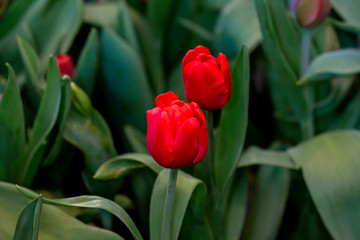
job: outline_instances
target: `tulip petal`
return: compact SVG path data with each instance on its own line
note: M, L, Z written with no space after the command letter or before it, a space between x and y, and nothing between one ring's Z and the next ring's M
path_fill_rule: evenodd
M166 107L170 107L172 102L178 100L178 96L174 93L171 91L168 92L163 94L161 94L156 97L155 101L156 107L158 107L162 108L162 109Z
M219 62L221 67L221 71L223 75L225 83L224 81L224 85L225 87L228 91L226 103L228 101L231 95L232 87L232 80L229 66L228 61L225 55L221 53L220 52L217 58Z
M189 50L186 54L182 62L182 66L183 68L189 63L195 59L199 54L204 53L208 55L210 54L210 50L207 48L200 45L201 46L198 46L194 49L193 50Z
M193 61L186 65L186 66L183 70L183 76L185 88L185 96L189 102L196 102L201 108L209 110L214 110L222 108L227 102L228 96L227 97L228 92L224 85L224 79L223 75L218 68L215 68L205 62L199 62Z
M199 129L198 131L199 124L196 119L192 117L186 120L179 128L175 138L174 151L174 160L172 164L171 163L171 168L178 168L183 167L188 165L192 165L193 161L198 153L198 141Z
M147 133L147 137L146 141L147 147L150 153L153 157L158 163L160 165L166 167L170 167L173 161L174 136L174 132L173 132L170 119L167 112L162 110L158 107L154 108L154 109L147 111L147 120L148 124Z
M199 130L199 138L198 153L192 164L193 165L198 163L202 161L204 158L206 154L208 147L208 141L207 126L205 117L201 110L195 110L199 113L198 114L202 120L203 124L201 126Z

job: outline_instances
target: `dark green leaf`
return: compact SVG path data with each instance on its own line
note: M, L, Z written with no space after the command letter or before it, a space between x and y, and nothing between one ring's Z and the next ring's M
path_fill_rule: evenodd
M163 32L172 11L173 0L153 0L148 2L147 11L148 9L148 16L149 18L154 32L157 37L157 39L161 41Z
M206 186L199 180L179 170L176 186L174 203L173 210L173 218L171 224L171 235L170 239L174 240L178 239L178 237L185 213L192 194L194 194L194 191L200 191L197 195L197 201L204 201L206 196ZM150 209L150 239L155 240L160 239L164 204L167 186L169 175L169 169L166 169L160 172L155 183L151 198ZM198 215L202 215L202 213L198 213Z
M356 49L345 49L332 52L322 54L315 59L313 61L304 75L297 84L300 85L304 85L322 80L330 79L334 77L340 76L344 76L354 74L360 72L360 50Z
M276 151L272 150L264 150L254 146L246 150L243 155L242 155L238 164L238 167L245 167L255 165L266 165L291 169L296 169L300 168L296 164L291 158L287 152Z
M103 180L107 180L114 179L122 177L126 175L133 170L145 167L147 167L154 171L155 173L159 173L163 168L155 162L155 160L148 154L132 153L128 153L116 157L109 160L100 166L96 172L94 176L95 179Z
M128 141L129 141L131 147L134 152L143 153L148 153L148 150L146 144L146 136L145 134L134 127L130 125L126 125L124 128L124 132Z
M219 126L216 149L215 162L215 177L219 188L222 189L229 180L233 174L237 165L242 149L244 143L247 126L248 116L249 86L250 71L249 66L249 58L247 48L243 47L232 70L232 78L233 84L232 93L229 101L226 106L222 109Z
M359 185L360 179L359 171L360 167L360 131L351 130L326 133L290 149L289 153L302 170L303 176L308 189L323 222L333 238L337 240L344 239L350 240L357 239L360 235L360 230L358 226L360 219L360 207L359 203L360 197Z
M39 240L59 239L66 240L100 240L98 239L107 240L122 240L124 239L112 232L87 225L72 217L55 206L43 205L41 212L41 218L39 234ZM15 231L17 220L22 209L26 205L30 202L30 200L18 192L15 185L3 182L0 182L0 228L1 240L13 240L13 236Z
M6 87L2 99L0 99L0 149L0 179L16 182L16 177L20 168L25 146L25 126L23 108L19 89L15 79L15 74L11 66L7 64L9 75Z
M113 214L123 222L128 228L132 234L135 239L143 239L139 231L134 223L130 217L123 208L114 202L110 200L96 196L80 196L78 197L67 198L59 199L50 199L44 198L43 201L46 204L58 206L73 207L79 207L94 208L98 209L98 208L106 210ZM24 195L29 198L32 199L36 198L39 195L24 188L17 186L18 190Z
M23 164L23 168L19 177L19 182L25 185L30 185L40 165L42 154L41 152L46 144L46 138L55 124L57 118L60 105L61 93L60 77L57 63L54 57L50 57L50 58L47 76L47 82L46 89L44 94L35 120L30 138L28 147Z
M56 122L56 130L51 132L52 138L53 136L53 141L49 141L48 148L50 148L50 150L42 164L45 166L51 165L58 155L60 150L61 150L61 144L63 140L63 133L65 126L66 121L70 110L71 102L71 89L70 85L71 83L71 79L67 76L66 76L61 79L61 95L59 111L58 118Z
M37 197L25 206L21 212L16 226L16 230L14 236L14 240L24 240L22 239L36 240L38 239L40 222L40 217L42 206L43 199L42 195L40 195Z
M76 84L85 91L87 95L91 97L93 92L95 83L97 70L98 66L98 62L99 54L98 56L99 47L99 43L97 30L94 28L92 28L89 35L87 39L84 47L81 52L79 59L76 65L75 80Z
M236 56L241 49L242 45L246 45L250 52L255 49L262 39L261 32L253 0L242 0L240 1L232 1L227 4L221 11L220 15L217 21L215 28L215 48L220 52L222 52L228 57Z
M154 106L154 99L152 95L150 87L147 81L143 65L139 56L126 42L113 31L107 28L102 31L102 47L103 53L102 66L105 79L104 86L109 107L118 125L122 123L127 124L131 124L143 131L146 129L146 111Z
M241 239L252 240L272 240L276 239L277 235L285 208L289 191L290 181L290 172L289 170L276 167L265 166L261 166L257 175L257 181L255 186L253 198L248 209L246 221L244 227L243 226L244 231Z

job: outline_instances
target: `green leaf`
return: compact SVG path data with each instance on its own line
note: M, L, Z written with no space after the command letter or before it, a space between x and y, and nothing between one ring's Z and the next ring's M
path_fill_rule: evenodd
M130 16L127 4L124 0L121 0L119 4L119 10L117 20L117 30L121 37L128 42L131 47L139 54L140 54L139 44L136 35L134 27L132 22Z
M108 105L114 117L117 124L132 124L141 131L145 131L146 127L146 111L154 106L154 99L149 85L147 81L143 65L139 56L127 43L112 30L106 27L102 32L102 66L105 79L104 86L106 94Z
M255 49L262 40L262 36L258 20L254 3L252 0L242 0L240 1L232 1L227 4L221 11L216 24L215 29L215 47L219 52L223 52L228 58L236 55L241 49L242 45L246 45L251 53Z
M359 206L360 193L358 185L360 178L359 172L360 166L360 132L353 130L339 131L326 133L292 148L288 151L291 156L301 168L306 185L324 224L331 235L335 240L345 239L349 240L356 239L360 236L360 230L357 223L360 221L360 204Z
M248 118L249 85L250 72L249 65L249 58L247 48L243 47L232 70L232 78L233 84L232 93L229 101L226 106L222 109L218 131L215 160L215 174L217 185L221 189L226 185L234 172L238 162L244 144Z
M255 146L252 146L244 152L244 153L241 157L238 164L238 167L245 167L255 165L267 165L276 167L280 167L290 169L297 169L299 168L287 152L276 151L272 150L264 150L259 148Z
M126 212L126 211L113 201L101 197L95 196L80 196L78 197L67 198L59 199L50 199L44 198L43 201L46 204L58 206L71 207L84 207L89 208L102 209L107 211L113 214L125 224L128 228L132 234L135 239L143 239L139 231L134 223L130 217ZM17 186L18 190L25 196L31 199L35 198L39 195L24 188Z
M171 13L172 11L173 0L153 0L148 2L147 11L148 9L148 16L150 20L153 30L157 38L157 39L161 41L163 32L168 21Z
M98 53L99 49L99 43L98 34L96 28L92 28L84 46L82 50L78 61L76 65L75 77L74 78L77 85L85 91L87 95L91 97L93 93L98 65L98 61L99 55Z
M105 3L86 3L84 7L84 13L83 20L84 22L92 25L103 26L111 26L115 25L119 9L119 4L115 2L107 2Z
M191 197L196 191L197 197L196 201L204 201L206 196L206 188L205 184L201 181L179 170L176 186L174 203L173 208L173 218L171 224L171 235L170 239L173 240L179 239L178 238L180 230L187 207ZM151 198L150 209L150 239L155 240L160 239L161 231L162 218L166 192L169 175L169 169L165 169L159 173L154 186ZM198 213L198 215L202 216L202 213Z
M21 212L17 222L16 229L14 237L14 240L19 240L26 239L37 240L38 238L40 221L40 217L43 199L42 195L39 195L39 196L26 205Z
M359 27L360 27L360 17L358 13L359 13L360 9L360 2L356 0L332 0L331 2L332 6L340 16L344 19L346 23Z
M332 24L337 28L338 28L342 30L347 31L351 33L356 33L356 34L360 32L360 23L359 25L357 24L355 25L351 23L346 22L342 22L338 20L331 18L330 17L329 22Z
M148 167L156 173L160 173L163 168L155 162L155 160L148 154L132 153L128 153L113 158L107 161L99 167L94 176L95 179L103 180L107 180L119 178L129 174L133 170L140 169L138 168Z
M85 156L87 167L93 174L99 166L111 157L116 156L116 151L110 130L105 120L92 105L88 97L84 91L73 83L71 84L72 104L65 126L64 133L64 138L82 151Z
M343 49L345 50L340 50L323 54L314 59L308 69L304 75L297 84L300 85L305 85L323 80L330 79L334 77L340 76L344 76L354 74L360 72L360 50L356 49Z
M240 239L240 235L243 229L245 218L247 206L248 180L248 174L247 170L236 170L235 177L233 181L233 185L231 191L225 215L225 219L224 223L225 231L224 230L225 235L224 239L231 240L236 240Z
M133 151L133 152L144 153L148 153L148 150L146 144L146 136L145 134L134 127L130 125L125 125L124 128L124 132L127 139L128 140Z
M213 34L201 26L183 17L179 17L177 20L178 23L184 27L188 29L194 33L198 36L205 40L209 42L212 42L214 38ZM238 50L237 52L239 52Z
M35 51L32 47L26 40L21 38L22 37L18 37L17 40L19 48L26 70L29 74L30 80L32 87L37 94L41 94L39 92L39 88L41 83L40 80L41 76L40 61Z
M242 235L242 239L251 240L272 240L276 239L277 235L285 209L289 192L290 182L290 172L289 170L276 167L265 166L261 166L257 175L257 180L255 185L251 203L247 211L247 216L245 224L243 228L244 230Z
M50 57L48 70L47 77L47 83L45 91L34 123L27 150L19 178L19 183L26 185L30 185L40 165L42 154L41 152L46 144L46 138L55 124L57 118L60 105L61 94L60 77L58 66L56 61L54 57Z
M11 66L8 63L7 66L9 73L7 84L2 99L0 99L0 149L0 180L16 181L17 172L21 166L21 161L23 156L25 145L25 126L23 108L19 89L15 79L15 74Z
M56 158L61 150L62 143L63 139L63 132L65 128L65 124L70 110L71 102L71 90L70 83L71 85L71 80L67 75L61 79L61 96L58 117L56 122L54 131L52 131L51 136L52 138L49 139L48 147L50 152L46 156L42 164L46 166L50 165Z
M43 205L41 212L41 217L39 233L39 240L53 240L57 239L68 240L75 240L73 239L82 240L84 239L89 240L96 240L100 239L105 240L120 240L124 239L112 232L102 229L86 225L75 218L72 217L55 206ZM22 209L26 205L31 201L19 193L15 185L4 182L0 182L0 228L1 240L13 240L13 236L16 228L17 220Z

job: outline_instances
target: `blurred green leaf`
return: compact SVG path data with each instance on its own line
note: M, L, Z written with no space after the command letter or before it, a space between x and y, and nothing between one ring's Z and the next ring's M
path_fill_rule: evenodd
M179 170L176 186L174 203L173 210L173 216L171 224L171 235L170 239L174 240L178 239L178 237L185 213L189 202L192 195L196 191L198 192L196 201L205 201L206 193L206 187L201 180L195 178ZM150 209L150 239L155 240L160 239L161 232L161 228L165 198L167 186L169 175L169 169L165 169L159 173L154 186L151 198ZM203 213L200 212L198 217L200 217Z
M314 59L308 69L304 75L297 84L302 86L322 80L330 79L334 77L340 76L344 76L360 72L360 50L356 49L343 49L345 50L340 50L323 54Z
M231 57L235 57L241 49L242 45L246 45L251 53L255 49L262 40L262 36L253 0L241 0L239 1L230 1L221 11L216 24L215 29L215 47L217 51L222 52L229 58Z
M24 240L22 239L37 240L38 238L39 232L40 218L42 206L42 199L43 199L42 195L40 195L34 199L23 208L18 219L14 236L14 240Z
M93 174L101 164L110 158L117 155L113 142L111 133L109 128L103 117L99 114L97 110L93 108L88 97L83 90L77 87L73 82L71 88L72 99L73 99L71 108L65 125L64 134L64 138L82 151L85 157L87 167Z
M132 48L139 54L140 54L139 44L137 38L133 24L131 20L128 8L126 1L122 0L121 0L119 4L119 10L117 20L117 31L123 39L127 41Z
M224 239L231 240L240 240L240 235L243 229L244 222L247 209L248 185L248 173L246 169L242 169L236 171L232 186L228 204L227 205L224 224L225 228L225 235Z
M130 125L125 125L124 128L124 132L127 139L128 140L133 151L139 153L148 153L148 150L146 144L146 135L134 127Z
M62 145L61 144L63 140L63 132L65 128L65 124L70 110L71 102L71 87L70 89L71 80L67 75L61 79L61 96L58 117L54 129L51 134L48 145L50 149L45 158L42 164L43 166L47 166L51 164L55 160L58 155Z
M248 51L246 47L243 47L232 70L232 78L233 84L232 93L229 101L226 106L222 109L218 131L215 159L215 176L217 184L220 190L226 185L233 174L237 165L244 144L247 126L248 118L249 85L250 72Z
M76 84L86 92L89 97L91 97L93 93L95 82L97 75L98 62L99 54L99 43L98 34L96 28L92 28L90 32L86 41L85 45L82 50L78 61L76 65L76 68L74 80Z
M43 153L44 148L46 145L46 138L54 126L57 118L60 105L61 95L60 75L57 63L54 57L50 57L47 76L47 83L45 91L34 123L27 150L19 178L19 183L26 185L30 185L40 165Z
M57 239L68 240L75 240L73 239L82 240L96 240L100 239L107 240L123 240L120 236L112 232L102 229L86 225L78 220L70 216L56 207L47 205L42 206L41 216L39 236L38 240L53 240ZM31 201L19 193L14 185L0 181L0 220L1 224L0 226L1 240L13 240L13 235L15 231L17 220L22 209L26 205Z
M147 11L148 9L148 16L150 20L153 30L158 41L161 41L163 36L162 35L166 25L169 20L168 18L171 16L172 11L172 7L175 1L171 0L153 0L148 2Z
M252 240L272 240L277 239L277 235L285 209L289 192L290 180L290 171L286 169L268 166L261 166L257 175L257 180L255 184L252 201L250 202L250 206L247 211L247 216L243 230L244 228L241 239Z
M40 86L41 82L41 72L40 65L39 61L40 61L35 51L32 47L26 40L21 38L22 37L17 37L17 41L22 58L23 61L27 72L28 72L33 91L37 91L34 93L40 94L39 91Z
M113 214L125 224L132 234L134 238L138 240L138 239L142 240L143 239L139 231L134 223L130 217L123 208L114 202L110 200L96 196L80 196L78 197L67 198L59 199L50 199L44 198L43 200L44 204L55 205L55 206L76 207L97 208L103 209ZM39 195L24 188L17 186L18 190L25 196L31 199L35 198Z
M0 149L0 179L15 182L17 174L20 168L25 146L25 126L23 108L19 89L15 79L15 74L9 63L7 66L9 73L7 84L2 99L0 99Z
M252 146L244 152L244 153L241 157L238 164L238 167L245 167L255 165L267 165L276 167L280 167L290 169L296 169L300 168L296 164L291 158L287 152L276 151L272 150L264 150L257 147L256 146Z
M353 33L359 33L360 31L360 24L356 25L355 25L351 23L346 22L342 22L338 20L331 18L330 17L329 22L330 22L337 28Z
M119 4L115 2L108 2L106 3L86 3L84 6L84 12L83 21L86 23L95 25L100 26L114 26L116 21L119 9Z
M292 148L288 151L291 156L301 168L306 185L324 224L331 235L335 240L345 239L349 240L356 239L360 236L360 230L357 223L360 221L360 204L359 206L360 194L359 188L360 176L358 171L360 168L360 148L358 147L360 143L360 131L351 130L326 133Z
M120 123L133 125L141 131L145 131L146 127L146 111L154 106L154 99L149 85L147 81L143 65L139 56L127 43L112 30L108 28L104 28L101 35L102 43L102 65L103 73L105 78L104 87L110 112L115 117L114 120L118 126Z
M201 26L185 18L181 17L180 16L177 20L178 23L184 27L188 29L199 36L200 37L209 42L212 42L214 37L212 33L208 31Z
M360 9L360 2L356 0L331 0L332 7L333 7L340 16L344 19L346 24L352 25L357 27L358 29L360 26L360 17L358 13L359 13Z
M148 154L132 153L128 153L113 158L107 161L99 167L94 176L95 179L103 180L107 180L119 178L124 176L128 174L132 171L140 168L147 167L154 171L155 173L159 173L163 168L155 162L155 160Z

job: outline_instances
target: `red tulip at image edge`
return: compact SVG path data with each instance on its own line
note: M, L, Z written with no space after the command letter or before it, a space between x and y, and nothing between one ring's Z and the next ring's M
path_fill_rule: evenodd
M223 108L229 100L231 94L232 86L231 74L226 56L220 52L216 58L210 55L210 50L202 46L197 46L196 48L187 52L182 62L183 79L185 88L185 96L189 102L196 102L202 109L209 110L217 110Z
M58 54L56 57L57 62L59 67L60 73L61 76L66 75L68 75L73 81L74 69L74 64L70 55L66 54Z
M179 100L177 95L171 91L166 93L161 94L155 99L156 107L147 111L147 137L146 142L149 152L158 164L166 168L171 168L175 169L196 164L204 159L208 145L208 140L206 120L204 115L197 104L193 102L188 104Z
M311 29L316 27L322 23L324 19L328 16L331 10L331 5L330 0L297 0L295 6L296 4L296 14L297 20L301 27Z

